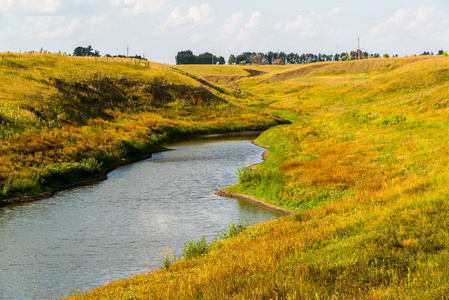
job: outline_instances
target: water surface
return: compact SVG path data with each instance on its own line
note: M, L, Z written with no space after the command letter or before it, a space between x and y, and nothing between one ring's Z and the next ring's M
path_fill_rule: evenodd
M75 188L58 193L53 197L36 202L0 207L0 299L43 299L59 297L70 291L84 291L111 281L150 271L161 267L164 248L170 247L175 255L179 255L186 239L198 240L204 234L209 242L228 224L239 220L258 222L269 220L279 215L239 200L220 197L212 194L225 187L237 183L237 168L258 163L264 150L241 138L235 139L184 142L169 145L170 151L154 154L152 158L120 168L108 174L108 180L89 186Z

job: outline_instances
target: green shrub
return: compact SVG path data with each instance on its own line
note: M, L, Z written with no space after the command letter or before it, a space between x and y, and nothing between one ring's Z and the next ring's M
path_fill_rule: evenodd
M208 247L205 236L203 235L201 239L197 242L196 243L192 240L186 240L185 243L183 250L183 258L186 259L197 258L204 255L208 253Z
M57 186L63 184L74 182L85 179L94 177L99 174L102 170L102 163L99 162L93 157L84 159L80 162L69 162L54 166L49 166L45 168L43 174L38 175L38 180L41 185L46 186Z
M220 239L226 239L231 238L236 236L250 226L250 225L240 220L239 221L236 225L234 222L232 222L222 230L218 237Z
M39 185L37 181L27 178L23 179L10 179L6 181L3 185L2 189L0 191L0 198L11 198L34 194L34 190L35 191L39 189Z
M162 259L163 265L165 268L169 268L172 264L178 260L179 260L173 253L173 252L170 247L166 247L163 252L163 256Z

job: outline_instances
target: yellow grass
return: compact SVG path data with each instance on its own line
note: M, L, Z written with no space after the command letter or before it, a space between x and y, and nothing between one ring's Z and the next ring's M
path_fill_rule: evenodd
M260 136L258 142L270 146L268 161L254 168L240 171L239 184L228 189L234 192L250 194L269 203L295 210L297 214L248 228L235 238L214 243L205 257L176 262L167 268L108 284L84 294L72 295L69 299L395 299L446 299L449 291L447 258L449 254L449 167L449 58L440 56L429 56L325 63L296 66L175 66L200 78L222 77L218 82L221 88L234 91L236 95L232 102L250 108L288 118L293 124L274 127ZM137 124L129 115L126 122L117 122L110 128L129 132L129 126L143 129L150 126L150 119ZM243 72L243 68L256 68L267 73L248 77ZM251 120L259 116L254 112L235 116ZM54 147L53 141L41 136L47 144L34 147ZM191 119L175 120L187 127ZM66 140L66 136L54 134L58 139ZM96 122L99 128L108 120Z

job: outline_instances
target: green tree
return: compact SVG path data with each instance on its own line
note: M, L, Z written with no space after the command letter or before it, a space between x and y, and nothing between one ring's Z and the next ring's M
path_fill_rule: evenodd
M226 63L224 57L223 56L219 56L218 59L218 64L220 65L224 65Z
M100 56L100 52L96 50L94 51L91 45L87 46L89 47L82 47L80 46L74 49L73 55L76 56Z
M232 54L231 54L228 60L228 64L231 65L235 64L235 56Z
M389 58L390 57L389 54L386 53L382 56L385 58Z
M251 64L251 57L256 55L256 53L252 52L244 52L236 57L236 59L235 63L238 64Z
M218 62L218 58L211 53L207 52L202 54L201 54L197 56L197 63L200 64L215 64Z
M196 57L191 50L186 50L184 51L179 51L175 57L175 60L177 65L188 64L195 64L197 63L197 59Z

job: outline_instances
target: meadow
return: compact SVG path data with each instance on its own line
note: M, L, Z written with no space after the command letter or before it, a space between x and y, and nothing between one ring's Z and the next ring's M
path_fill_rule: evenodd
M449 158L449 58L441 56L426 56L322 63L299 66L243 66L230 67L176 66L181 70L202 78L215 78L218 86L235 92L237 103L260 112L273 114L293 122L269 129L258 138L259 143L269 146L269 159L262 164L239 171L239 183L226 190L251 195L266 202L292 210L296 213L283 218L244 229L232 238L212 242L205 247L203 240L189 245L200 249L200 255L170 262L163 269L108 284L84 294L72 294L69 299L446 299L449 292L448 276L449 240L448 170ZM264 73L245 76L243 68L263 69Z
M113 282L83 294L74 291L66 299L446 299L449 292L449 222L449 184L449 58L442 56L411 57L279 66L166 66L148 62L77 58L52 55L10 55L1 55L0 108L1 130L0 183L3 198L39 193L56 185L92 176L119 162L142 156L159 147L163 138L210 133L240 131L270 128L257 139L259 143L270 147L267 161L256 166L239 170L239 183L226 191L251 195L260 200L295 211L292 215L262 224L225 233L225 238L207 242L203 240L186 242L184 258L165 257L163 269Z
M150 153L162 149L161 144L165 139L198 135L259 130L263 130L283 122L280 118L235 104L234 96L214 90L212 85L207 86L196 80L172 70L167 66L134 59L73 57L53 54L5 54L0 54L0 205L30 199L34 196L47 195L53 190L67 185L101 177L109 168L140 158L148 157Z

